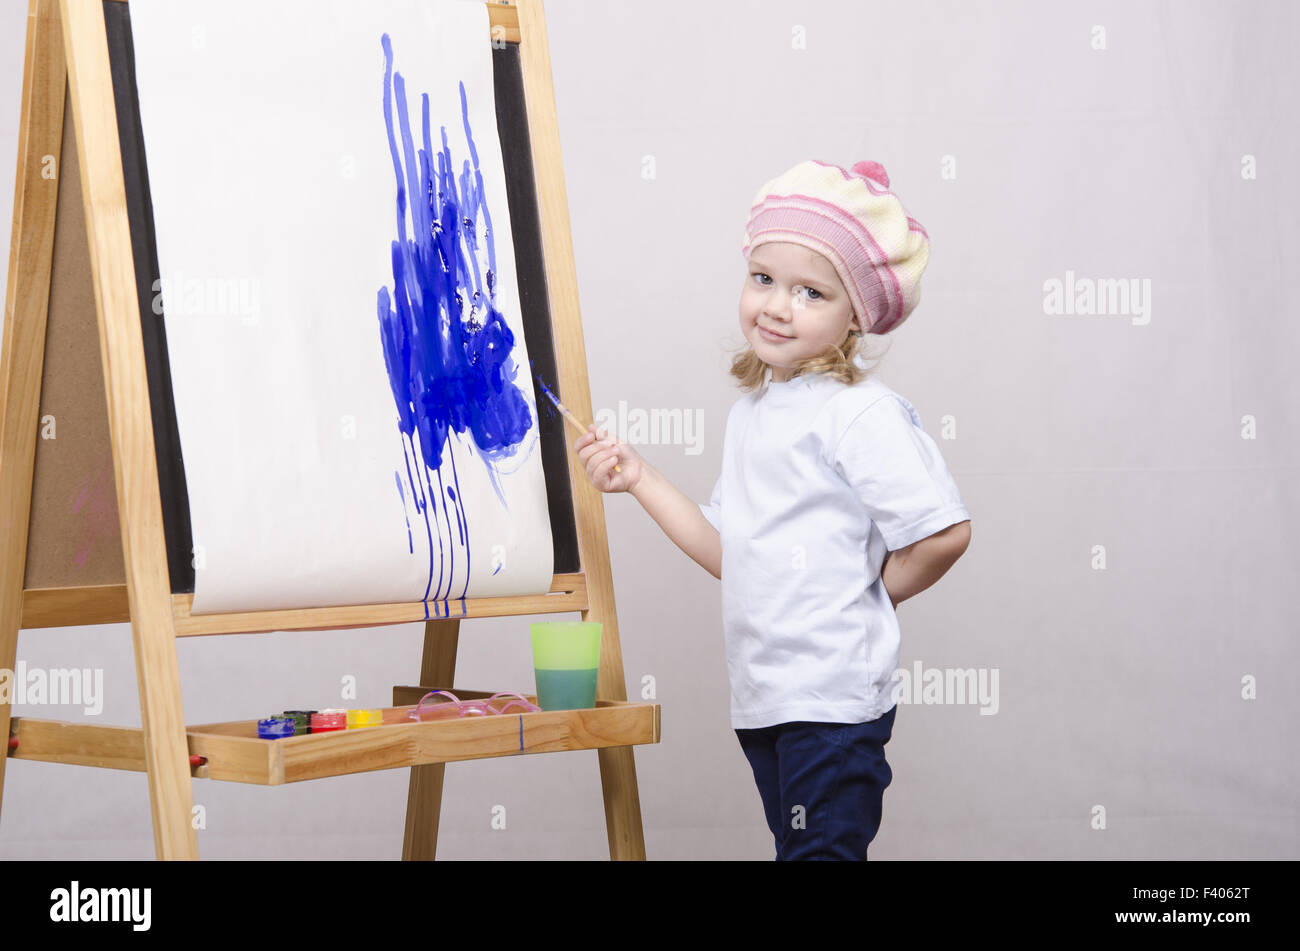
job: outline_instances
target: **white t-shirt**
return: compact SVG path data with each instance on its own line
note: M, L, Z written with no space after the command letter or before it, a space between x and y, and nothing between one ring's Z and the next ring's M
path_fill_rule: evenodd
M721 535L723 620L731 688L731 716L734 729L758 728L795 720L858 723L876 719L893 708L892 679L899 660L899 623L879 575L887 554L970 518L935 442L926 433L912 404L873 378L851 386L816 373L766 385L734 403L727 420L721 473L708 504L699 507Z

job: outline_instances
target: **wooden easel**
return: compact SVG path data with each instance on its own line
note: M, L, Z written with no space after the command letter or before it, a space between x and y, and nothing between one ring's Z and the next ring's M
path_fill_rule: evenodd
M555 576L549 595L465 601L464 618L573 611L604 626L596 708L419 723L406 719L406 711L425 691L443 686L469 698L487 693L452 687L460 617L426 621L420 686L398 686L382 727L269 741L256 739L255 721L187 727L184 721L175 638L180 636L373 626L427 619L425 603L191 616L192 594L171 592L134 265L103 10L100 0L30 0L11 254L0 381L0 503L4 508L3 565L0 571L0 668L15 669L19 629L131 622L143 726L129 728L11 717L8 702L0 707L0 733L9 737L8 757L0 756L0 794L7 757L142 771L148 774L156 853L160 859L197 859L197 839L191 824L193 777L272 785L377 769L411 767L403 859L434 859L445 763L461 759L594 748L598 753L611 859L645 859L632 745L659 740L659 705L627 702L602 500L570 451L568 459L582 570ZM574 412L591 419L590 395L542 0L487 3L494 39L519 44L560 392ZM117 514L108 524L120 533L122 561L105 560L91 579L70 570L71 515L54 450L37 439L47 400L60 401L59 442L111 466ZM97 327L99 360L79 368L67 366L66 347L45 343L88 338ZM44 504L49 491L64 491L62 507ZM76 149L61 147L75 133Z

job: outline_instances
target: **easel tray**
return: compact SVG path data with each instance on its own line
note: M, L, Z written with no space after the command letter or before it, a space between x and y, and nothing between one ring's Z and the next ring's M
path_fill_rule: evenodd
M640 745L660 742L660 706L654 703L598 700L595 708L415 721L407 717L415 703L384 708L382 725L272 740L258 738L256 719L186 727L193 777L265 785L278 785L353 773L501 756ZM8 752L12 758L145 771L142 729L13 717L11 735L19 742ZM417 699L433 687L394 687L394 700ZM462 699L487 698L494 692L446 688Z

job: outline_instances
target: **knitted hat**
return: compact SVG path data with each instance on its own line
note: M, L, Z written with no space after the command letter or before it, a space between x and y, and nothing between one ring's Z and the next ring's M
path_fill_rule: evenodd
M923 227L908 215L898 198L889 190L889 178L881 164L861 160L848 171L836 165L809 159L764 185L755 196L745 233L742 252L747 259L754 248L768 242L791 242L824 255L835 268L867 333L885 334L901 324L920 301L920 279L929 259L929 238Z

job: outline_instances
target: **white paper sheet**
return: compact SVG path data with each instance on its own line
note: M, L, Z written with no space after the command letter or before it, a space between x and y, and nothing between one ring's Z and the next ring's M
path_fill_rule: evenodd
M546 592L553 574L552 547L530 366L523 333L495 107L488 15L483 3L464 0L274 0L133 0L130 9L140 106L157 240L161 296L195 545L195 613L428 600L430 616L458 615L459 599ZM399 173L406 196L402 273L395 277ZM424 96L428 96L431 190L420 179ZM385 88L390 90L395 156L385 113ZM386 78L385 34L392 52L391 81ZM409 118L410 148L403 143L403 111ZM464 262L447 274L442 257Z

